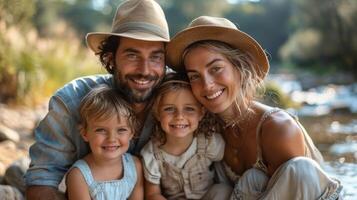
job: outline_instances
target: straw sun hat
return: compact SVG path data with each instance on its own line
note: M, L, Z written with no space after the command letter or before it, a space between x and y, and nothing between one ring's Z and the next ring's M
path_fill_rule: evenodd
M127 0L118 6L115 16L113 20L111 32L96 32L88 33L86 37L87 46L91 49L96 53L100 52L99 51L99 46L102 41L108 37L113 35L141 40L150 41L158 41L167 42L170 40L168 26L163 10L157 2L153 0Z
M168 43L167 48L166 57L167 55L167 63L170 67L176 71L182 71L184 68L182 55L185 49L190 45L196 42L204 40L214 40L223 42L233 47L238 49L243 52L249 52L253 57L257 63L256 67L258 72L262 72L258 75L263 79L268 72L269 68L269 63L266 55L264 51L257 41L247 34L241 31L230 21L224 18L211 17L207 16L202 16L193 20L188 26L188 27L180 32Z

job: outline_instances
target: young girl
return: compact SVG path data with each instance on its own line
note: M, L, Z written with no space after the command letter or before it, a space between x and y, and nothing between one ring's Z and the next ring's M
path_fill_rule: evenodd
M188 81L182 75L176 74L168 74L159 88L153 104L153 114L157 121L156 128L153 133L153 137L144 147L141 152L143 159L145 181L145 197L150 200L171 199L226 199L230 193L231 190L223 185L213 185L213 172L210 168L213 161L218 161L223 158L224 148L224 142L220 134L215 134L215 131L205 130L206 125L201 120L205 113L202 105L197 102L193 95Z
M104 86L99 86L88 93L82 101L79 110L81 119L80 128L80 132L84 140L90 144L91 152L83 158L74 163L67 176L67 190L69 199L93 199L97 200L104 199L143 199L143 188L142 167L139 159L127 153L130 141L134 135L136 126L134 114L124 100L119 97L115 90Z

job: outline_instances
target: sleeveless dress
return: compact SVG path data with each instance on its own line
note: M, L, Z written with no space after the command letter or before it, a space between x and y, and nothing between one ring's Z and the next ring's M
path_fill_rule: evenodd
M98 182L93 177L90 169L86 161L82 159L78 160L73 164L72 168L76 167L80 170L88 186L91 199L96 200L109 200L113 199L124 200L130 197L131 193L132 192L137 180L137 175L136 170L135 163L131 154L126 153L122 156L123 170L123 178L119 180L102 181Z
M230 200L251 199L297 199L301 200L320 199L336 199L339 197L342 187L339 181L330 177L322 170L320 166L323 162L323 157L312 141L310 137L304 128L294 115L289 114L297 123L303 132L305 145L305 157L296 157L289 160L281 165L270 178L267 175L267 167L262 157L262 153L260 143L262 125L267 118L274 113L284 111L278 108L272 108L263 114L257 126L256 132L257 144L257 158L256 162L252 168L244 172L242 176L237 175L227 164L223 163L223 168L230 181L236 183Z

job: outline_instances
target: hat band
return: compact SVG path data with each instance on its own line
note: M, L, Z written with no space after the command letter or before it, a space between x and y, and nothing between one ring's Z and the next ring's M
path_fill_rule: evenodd
M146 31L153 34L163 38L167 40L169 40L167 33L168 32L161 29L161 28L155 25L149 23L141 22L130 22L122 24L111 31L114 33L123 33L131 31L145 32Z

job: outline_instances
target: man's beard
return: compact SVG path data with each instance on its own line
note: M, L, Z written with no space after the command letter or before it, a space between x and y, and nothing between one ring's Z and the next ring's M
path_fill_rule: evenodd
M115 71L113 77L114 75L114 81L116 90L117 90L128 103L144 103L148 101L152 96L154 91L161 81L159 76L154 76L148 75L150 76L146 76L139 74L135 74L127 75L123 78L119 71ZM157 82L151 87L144 91L141 91L130 88L128 84L127 84L129 79L136 79L144 78L148 80L152 80Z

